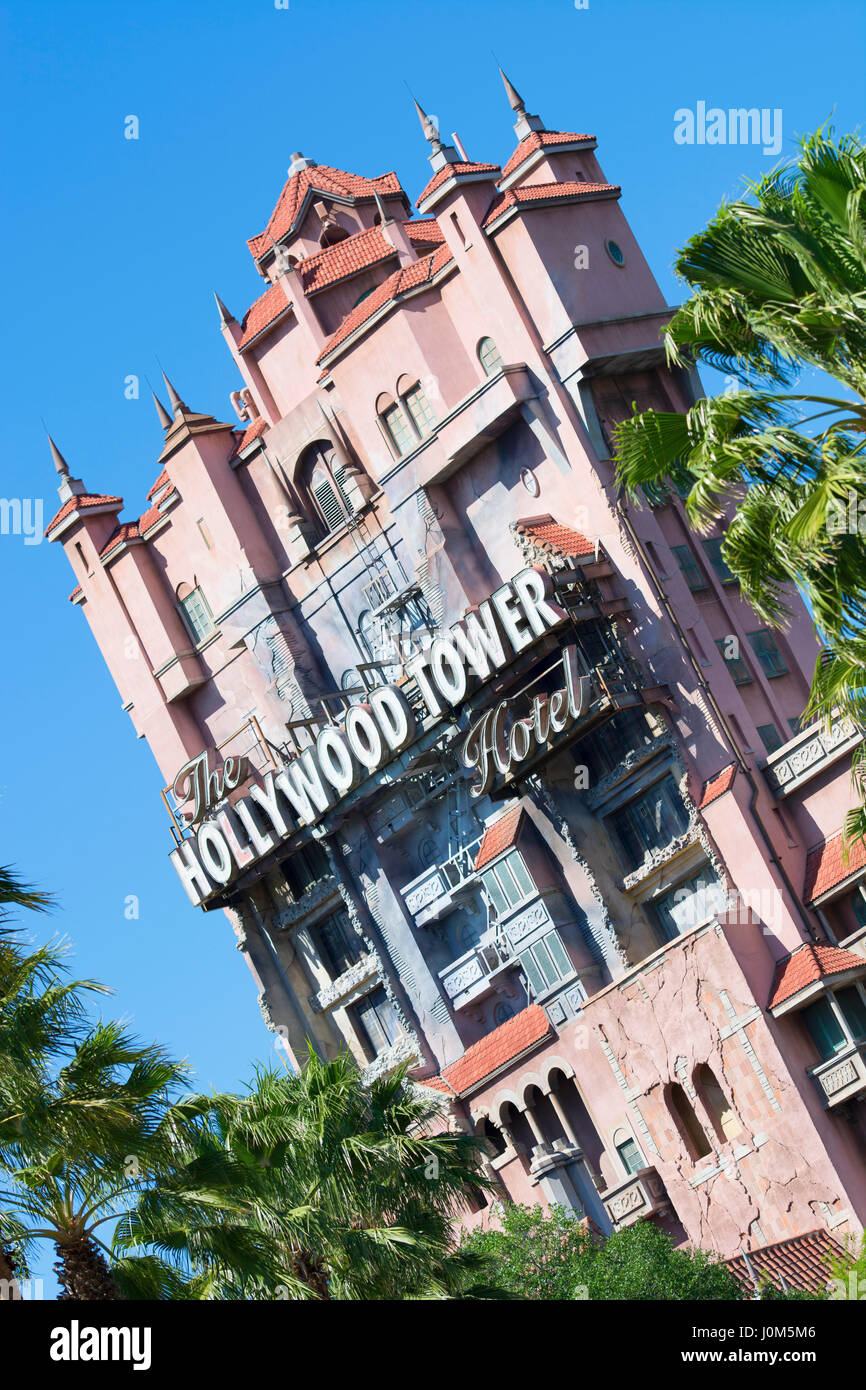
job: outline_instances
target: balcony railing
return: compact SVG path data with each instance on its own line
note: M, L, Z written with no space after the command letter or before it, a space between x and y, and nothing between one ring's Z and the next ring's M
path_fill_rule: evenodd
M832 1058L808 1070L818 1088L824 1105L830 1109L863 1095L866 1090L866 1039L860 1039Z
M454 1008L458 1009L481 998L491 990L500 974L518 963L507 942L494 928L486 932L477 945L439 973L445 993L451 1001Z
M764 775L774 795L779 799L787 796L824 771L837 760L853 750L862 741L863 733L850 718L844 717L836 720L829 729L821 723L814 724L801 731L769 757L764 765Z
M407 910L412 916L419 927L438 918L453 907L457 898L472 887L476 881L474 867L482 837L481 835L469 844L460 848L456 853L439 865L433 865L401 890Z
M647 1167L638 1171L617 1186L601 1194L605 1209L615 1230L629 1226L641 1219L656 1215L662 1215L669 1208L669 1200L663 1181L654 1167Z

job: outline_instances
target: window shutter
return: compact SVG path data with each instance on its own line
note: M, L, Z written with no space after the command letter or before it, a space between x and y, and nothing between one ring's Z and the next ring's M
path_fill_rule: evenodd
M320 472L313 481L312 491L315 502L323 518L328 531L332 532L340 528L346 520L346 515L333 483Z

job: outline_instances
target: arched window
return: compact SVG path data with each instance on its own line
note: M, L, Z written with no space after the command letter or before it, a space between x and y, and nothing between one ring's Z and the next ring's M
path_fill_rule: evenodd
M200 644L216 631L211 611L203 592L199 586L193 586L188 583L182 583L176 590L177 601L188 629L195 642Z
M626 1174L629 1176L647 1166L644 1157L632 1134L626 1128L620 1128L615 1133L613 1139L614 1147Z
M353 514L353 508L349 499L346 486L346 470L338 463L332 446L324 441L309 446L299 464L299 475L313 509L328 534L340 529Z
M741 1132L742 1126L726 1095L711 1068L706 1064L702 1064L696 1070L694 1078L696 1089L702 1100L719 1139L724 1141L733 1139Z
M477 354L486 375L490 376L496 373L503 365L503 360L494 340L487 336L480 340L477 349Z
M708 1155L712 1152L708 1139L685 1091L679 1083L671 1083L668 1092L668 1100L669 1108L678 1130L692 1158L698 1160Z
M319 243L323 249L334 245L348 238L350 233L336 223L330 223L323 231Z
M417 447L420 441L428 437L434 430L436 423L435 415L420 381L404 376L400 381L396 398L384 392L377 398L376 409L384 431L396 456L403 456Z
M420 438L425 438L432 433L436 423L434 414L420 382L416 382L402 396Z

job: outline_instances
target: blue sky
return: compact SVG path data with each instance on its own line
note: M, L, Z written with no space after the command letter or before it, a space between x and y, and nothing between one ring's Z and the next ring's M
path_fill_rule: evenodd
M296 149L321 162L372 175L394 168L414 200L430 172L406 83L447 134L456 129L473 159L505 161L515 142L492 51L547 127L593 132L607 178L623 185L623 208L669 300L681 296L669 269L675 250L730 195L774 162L752 146L682 146L673 140L675 110L696 105L782 109L785 155L796 137L833 115L839 131L862 120L865 12L862 0L837 0L830 10L796 0L695 5L693 0L591 0L584 11L568 0L406 3L293 0L285 11L269 0L148 0L147 4L41 2L7 7L0 20L4 208L0 236L4 273L6 442L0 494L43 500L46 521L58 504L41 418L90 490L122 493L128 520L140 515L162 438L145 383L158 380L157 356L191 406L233 420L228 394L241 384L219 333L212 289L240 316L261 289L244 241L263 228ZM272 1040L258 1016L254 988L225 918L191 909L168 862L169 837L156 765L129 722L80 611L65 602L73 581L61 548L0 534L4 652L0 810L0 858L59 896L55 925L73 939L75 972L100 977L117 991L111 1009L194 1064L201 1086L233 1086L247 1076L254 1058L274 1058ZM141 379L141 399L126 400L123 382L132 373ZM139 117L140 139L123 139L127 116ZM137 920L124 915L129 894L140 899Z

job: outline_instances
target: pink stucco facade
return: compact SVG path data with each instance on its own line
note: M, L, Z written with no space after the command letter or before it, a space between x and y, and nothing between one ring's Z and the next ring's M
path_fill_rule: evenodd
M219 327L239 373L233 424L192 408L169 382L152 488L128 522L106 476L91 493L55 448L61 505L46 534L63 545L76 578L74 593L132 720L155 756L154 815L163 790L178 886L196 906L228 912L268 1020L293 1055L348 1047L371 1077L399 1064L439 1095L447 1123L483 1129L503 1200L568 1203L607 1230L643 1216L726 1257L818 1228L856 1236L866 1216L864 1155L866 864L839 858L835 840L851 802L850 757L860 733L849 726L799 728L818 647L801 604L786 631L770 633L740 597L710 536L694 535L676 494L630 504L615 489L610 430L632 407L686 410L701 390L695 375L667 369L659 335L670 314L587 133L547 131L508 84L518 145L505 163L466 164L423 117L433 173L414 210L394 173L368 179L296 156L267 228L248 243L263 289L240 322L218 299Z

